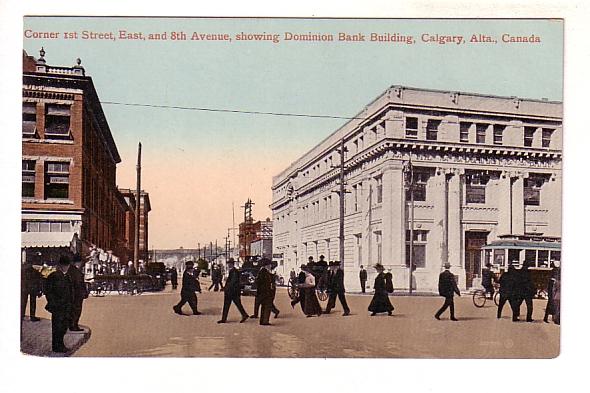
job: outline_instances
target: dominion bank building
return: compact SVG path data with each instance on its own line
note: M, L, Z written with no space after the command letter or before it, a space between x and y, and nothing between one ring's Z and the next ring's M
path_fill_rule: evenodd
M370 285L375 274L374 263L380 263L393 273L395 289L408 290L410 283L410 243L414 244L412 283L414 291L433 292L437 290L438 278L444 264L449 262L462 290L475 286L483 264L481 247L507 237L560 239L561 233L562 103L539 99L493 96L481 94L392 86L341 127L273 178L271 207L273 214L273 253L285 272L296 269L311 256L317 261L321 254L328 261L339 260L339 207L340 145L344 142L345 209L344 214L344 265L346 289L351 292L360 290L358 275L361 264L367 268Z

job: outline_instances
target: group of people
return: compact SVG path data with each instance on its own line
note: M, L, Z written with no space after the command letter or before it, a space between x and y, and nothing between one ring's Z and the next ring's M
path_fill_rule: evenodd
M29 262L23 265L21 273L21 320L24 319L27 301L29 301L30 321L38 322L40 319L36 317L36 299L44 293L47 300L46 310L51 313L52 335L52 351L57 352L68 352L69 350L64 343L64 337L68 330L78 332L84 330L79 325L84 299L89 297L82 270L82 262L79 257L74 257L73 263L67 256L60 256L56 270L48 276L44 286L41 285L41 275Z

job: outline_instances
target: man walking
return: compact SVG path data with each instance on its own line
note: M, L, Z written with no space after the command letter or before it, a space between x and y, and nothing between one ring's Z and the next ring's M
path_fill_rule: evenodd
M274 313L274 317L277 318L280 312L280 311L276 306L274 303L274 299L276 295L276 274L273 272L271 272L273 277L273 281L274 285L273 286L274 290L272 295L273 299L273 302L271 308L272 313ZM254 310L254 314L249 317L257 320L259 312L261 304L260 303L258 297L255 297ZM271 271L272 269L272 263L271 265Z
M177 289L178 283L178 273L176 269L176 267L173 267L171 271L170 277L171 281L172 289L175 290Z
M276 288L271 271L271 261L263 258L261 262L262 266L255 280L257 291L256 298L261 306L260 325L271 325L269 321L275 294Z
M500 287L499 290L500 295L498 307L497 312L497 319L501 319L503 308L507 301L511 303L509 303L512 309L513 305L513 300L514 295L516 275L516 271L513 265L509 265L508 270L502 274L499 280Z
M80 269L82 266L82 262L79 256L75 256L74 259L73 264L68 267L67 274L72 282L73 290L73 295L72 314L69 329L72 331L82 331L85 330L79 327L79 320L81 316L83 306L83 302L88 296L84 275Z
M367 272L364 268L362 264L360 267L359 278L361 286L362 293L365 293L366 291Z
M200 286L197 280L194 269L194 264L191 260L185 263L185 271L183 275L181 293L181 299L179 303L173 307L174 312L180 315L183 315L182 310L183 305L188 302L191 309L194 315L198 315L202 314L198 311L197 306L198 302L196 292L199 291L200 293Z
M21 320L24 319L27 303L29 300L29 309L30 321L36 322L41 320L36 317L36 299L41 296L41 274L34 268L30 262L25 262L21 267Z
M451 266L447 261L444 266L445 270L439 275L439 284L438 282L439 295L445 298L445 301L442 307L436 312L435 317L438 321L442 313L448 308L450 308L450 319L453 321L459 321L455 318L454 307L454 296L455 292L460 297L460 292L457 286L454 275L449 270Z
M343 316L347 316L350 315L350 310L347 304L345 295L344 278L344 273L340 266L340 264L337 260L336 262L330 262L330 271L328 281L329 300L324 313L329 314L331 310L335 305L337 296L342 306L344 311Z
M70 351L64 344L64 337L70 324L72 313L74 296L72 282L70 276L66 274L70 266L70 262L69 258L65 256L61 256L57 266L57 270L49 275L46 284L46 292L47 304L45 308L52 314L52 351L63 353Z
M231 302L233 302L241 314L242 318L239 323L245 322L249 318L241 302L240 285L239 279L240 275L239 271L235 267L233 258L230 258L227 263L227 266L229 270L228 276L226 280L226 284L224 288L224 302L221 321L220 319L217 323L226 323Z
M532 316L533 312L533 298L536 293L536 288L532 279L529 269L530 262L525 261L517 276L517 282L515 294L516 296L515 302L516 306L513 310L513 321L517 321L520 313L520 307L523 301L525 302L527 310L526 319L527 322L533 322Z

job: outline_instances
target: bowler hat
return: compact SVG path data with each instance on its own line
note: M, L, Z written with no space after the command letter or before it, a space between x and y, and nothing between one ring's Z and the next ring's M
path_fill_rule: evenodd
M376 263L374 266L374 269L379 270L384 270L384 266L380 263Z
M70 263L70 259L65 255L61 255L58 261L58 264L61 265L69 265Z
M185 264L185 267L188 268L195 266L193 265L195 264L191 261L187 261Z
M448 262L447 261L444 265L444 268L447 269L451 268L451 264Z

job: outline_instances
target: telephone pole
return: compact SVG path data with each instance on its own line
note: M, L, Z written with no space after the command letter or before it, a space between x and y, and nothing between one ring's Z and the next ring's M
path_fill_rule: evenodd
M138 147L138 154L136 170L137 170L137 174L136 187L137 185L136 194L135 219L135 227L134 262L134 266L136 271L138 271L139 261L139 245L140 217L141 195L141 152L142 146L140 141Z
M344 227L345 203L345 195L347 191L345 189L345 153L347 150L345 145L344 137L341 141L340 148L337 150L340 154L340 162L339 169L340 167L339 182L339 191L336 191L339 195L339 251L340 266L344 271L344 244L345 240Z

